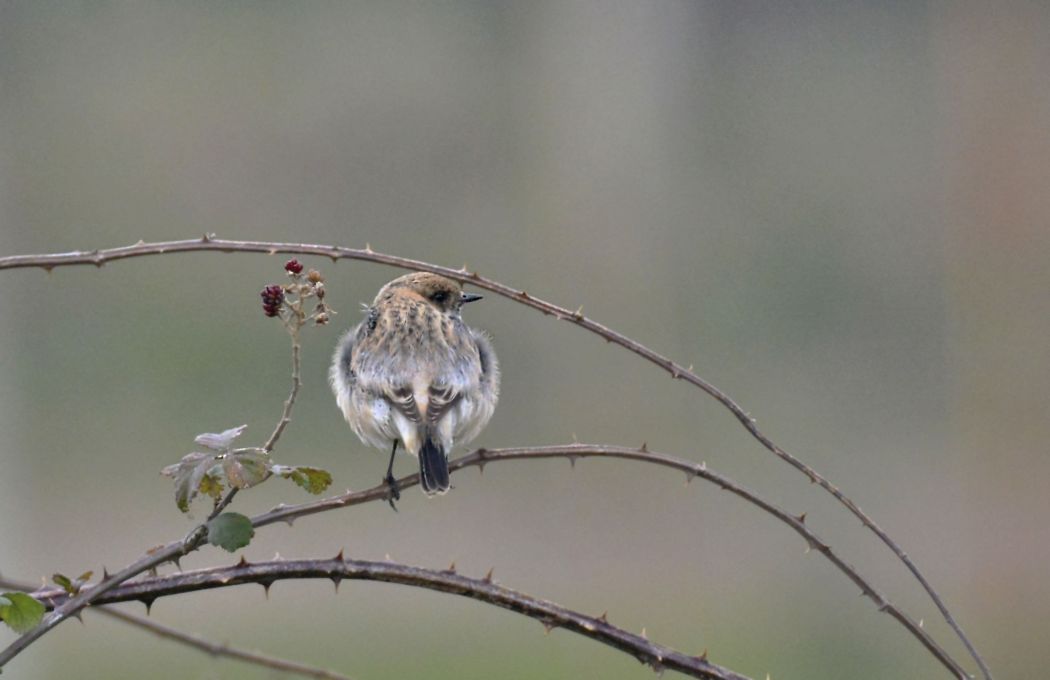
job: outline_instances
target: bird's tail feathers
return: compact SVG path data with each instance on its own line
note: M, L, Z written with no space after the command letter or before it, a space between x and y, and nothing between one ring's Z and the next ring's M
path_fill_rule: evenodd
M448 491L450 486L448 463L444 450L432 438L427 437L419 453L421 487L427 495L442 494Z

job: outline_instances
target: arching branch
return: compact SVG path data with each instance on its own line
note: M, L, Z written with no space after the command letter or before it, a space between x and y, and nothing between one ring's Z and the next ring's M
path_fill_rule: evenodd
M696 374L691 366L687 368L635 341L583 315L581 310L573 311L538 298L467 269L452 269L417 260L376 252L369 247L358 249L316 244L226 240L205 234L201 239L148 243L141 241L134 245L109 249L50 254L0 257L0 269L35 267L49 271L60 266L85 265L103 266L108 262L135 257L199 251L269 253L288 253L324 256L333 260L348 259L368 261L412 270L432 272L476 286L538 310L545 314L581 327L628 350L667 371L672 377L697 387L721 403L763 447L801 472L839 501L885 544L908 569L924 589L980 668L986 680L992 680L990 670L932 585L900 546L862 510L833 484L805 463L776 444L758 428L754 419L728 395Z
M259 584L268 589L275 581L291 579L328 579L338 584L342 580L381 581L459 595L519 613L539 621L548 629L563 628L627 653L658 670L669 669L707 680L749 680L742 675L708 661L706 655L692 656L671 649L608 623L604 615L599 617L584 615L551 602L533 597L497 584L489 577L479 579L466 577L451 571L439 571L393 563L345 559L341 553L333 559L319 560L278 561L250 564L243 560L234 566L183 572L167 576L148 578L118 586L96 600L97 605L136 600L151 603L159 597L245 584ZM61 606L67 596L64 591L57 589L33 594L48 606Z
M489 449L480 449L451 461L448 468L453 472L469 467L482 468L489 463L519 460L600 458L629 460L678 470L686 474L688 479L699 478L714 484L735 495L785 524L802 537L810 548L823 556L852 582L882 611L894 618L957 678L966 680L971 676L923 628L880 592L853 566L837 554L831 547L806 525L804 515L795 516L726 476L709 469L705 463L697 463L661 453L649 451L645 445L637 450L626 447L575 443L567 445ZM259 527L279 522L291 523L302 516L385 499L390 490L385 483L368 489L296 505L282 505L252 518L253 526ZM419 481L418 472L397 480L398 487L402 489L417 485Z
M147 631L163 639L172 640L204 652L212 656L228 658L259 666L320 680L352 680L347 676L327 670L257 652L252 652L224 643L219 643L207 638L185 632L158 622L149 618L124 612L119 609L105 606L90 607L90 611ZM33 591L32 586L0 577L0 588L26 592Z

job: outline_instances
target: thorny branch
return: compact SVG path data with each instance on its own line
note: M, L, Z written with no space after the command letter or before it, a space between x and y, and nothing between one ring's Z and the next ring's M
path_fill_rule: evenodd
M891 550L919 582L980 668L986 680L992 680L990 669L950 612L943 600L911 559L893 539L837 487L805 463L777 445L757 427L755 420L729 396L697 375L691 365L687 368L635 341L583 315L582 307L574 312L468 270L466 266L458 270L421 261L377 252L368 247L360 249L314 244L227 240L206 233L201 239L147 243L142 241L130 246L99 250L49 254L0 257L0 269L35 267L50 271L58 266L83 265L103 266L108 262L135 257L197 251L275 253L287 253L324 256L333 260L348 259L367 261L413 270L433 272L490 291L558 319L572 323L628 350L667 371L673 379L683 380L710 395L731 412L748 432L769 451L800 471L834 497L853 514ZM0 654L0 667L5 662Z
M223 643L217 643L207 638L187 633L144 617L106 606L96 606L89 610L143 629L161 638L173 640L194 648L213 656L229 658L271 669L283 671L321 680L352 680L347 676L319 668L256 652L251 652ZM34 589L24 584L0 578L0 587L26 592Z
M479 579L462 576L451 570L439 571L393 563L345 559L341 553L334 558L326 560L275 561L250 564L243 560L235 566L196 570L126 583L97 600L99 604L136 600L150 602L159 597L216 588L255 583L267 589L276 581L290 579L330 579L337 585L342 580L365 580L400 584L463 596L516 612L540 621L548 629L563 628L627 653L657 670L669 669L707 680L749 680L742 675L708 661L706 655L691 656L652 642L640 635L630 633L609 623L604 615L597 617L582 614L553 603L499 585L489 576ZM61 605L67 593L59 589L34 593L46 606Z
M709 469L705 463L696 463L665 454L649 451L645 445L637 449L618 446L606 446L575 443L567 445L492 449L479 449L449 462L450 473L468 467L482 468L491 462L564 458L571 462L583 458L610 458L630 460L671 468L685 473L688 479L700 478L730 492L789 526L805 540L809 548L821 554L861 590L862 594L872 600L878 609L896 620L957 678L967 680L970 676L923 628L881 593L853 566L842 558L822 539L806 525L804 515L795 516L724 475ZM359 504L386 499L390 491L386 483L367 489L296 505L282 505L252 518L253 526L260 527L279 522L291 523L300 517ZM418 472L397 480L398 489L406 489L419 483Z
M206 540L208 523L219 515L233 500L239 489L234 486L214 506L207 518L180 541L153 549L141 558L113 575L106 574L97 586L80 592L61 607L57 608L38 625L21 636L0 652L0 669L27 647L69 617L74 616L110 589L148 570L152 570L166 562L177 562L182 557L198 549ZM302 307L306 296L300 291L287 307L292 318L281 318L292 340L292 386L288 397L284 403L281 417L272 433L261 450L267 453L271 452L291 418L291 413L301 384L299 331L306 322L319 317L319 311L307 316ZM328 309L322 305L319 310Z

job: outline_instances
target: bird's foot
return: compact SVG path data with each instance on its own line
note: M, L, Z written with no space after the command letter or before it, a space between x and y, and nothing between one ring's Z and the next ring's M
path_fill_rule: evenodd
M397 513L397 508L394 502L400 499L400 491L395 478L389 473L384 479L390 492L387 499L392 509Z

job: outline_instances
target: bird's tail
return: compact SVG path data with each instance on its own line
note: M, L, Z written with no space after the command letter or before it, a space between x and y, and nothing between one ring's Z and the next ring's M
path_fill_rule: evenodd
M429 436L425 441L419 454L421 486L424 492L429 495L445 493L450 489L448 462L444 450Z

